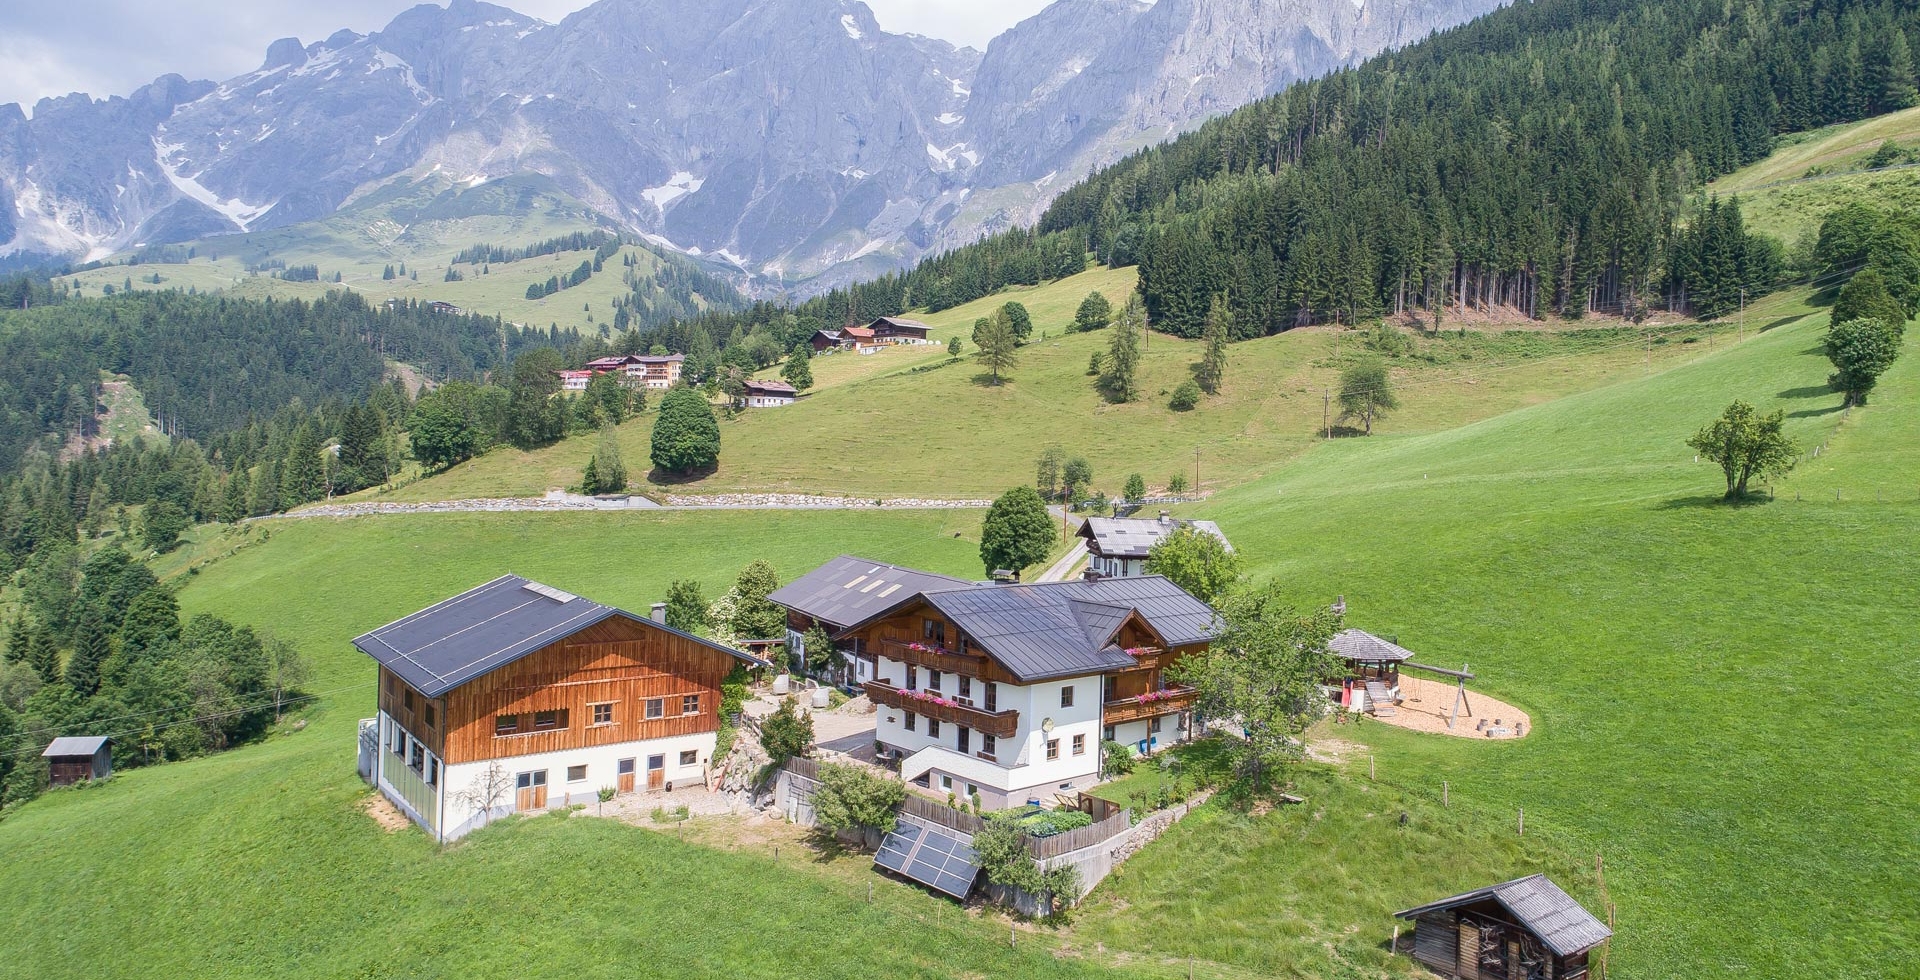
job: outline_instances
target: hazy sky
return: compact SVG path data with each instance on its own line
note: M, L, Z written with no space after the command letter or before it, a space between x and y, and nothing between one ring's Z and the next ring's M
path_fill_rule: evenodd
M0 0L0 103L19 102L29 109L37 99L81 90L97 97L126 94L162 73L175 72L190 78L224 79L257 68L270 41L290 35L310 44L344 28L367 34L382 27L414 0L195 0L100 0L86 5L83 17L61 4ZM982 49L993 36L1044 7L1048 0L866 0L885 30L923 34ZM554 22L590 2L583 0L495 0L524 13Z

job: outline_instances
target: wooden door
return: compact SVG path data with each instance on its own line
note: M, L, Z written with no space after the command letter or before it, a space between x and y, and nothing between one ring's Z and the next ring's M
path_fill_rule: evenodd
M654 790L661 789L664 784L664 755L652 755L648 757L647 786L648 790Z
M635 787L636 759L629 758L618 760L618 780L617 791L623 793L632 792Z
M516 778L516 809L520 811L545 809L547 804L547 774L544 770L519 773Z

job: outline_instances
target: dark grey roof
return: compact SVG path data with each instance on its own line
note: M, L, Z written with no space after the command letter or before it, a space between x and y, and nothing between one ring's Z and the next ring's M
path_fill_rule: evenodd
M1595 946L1611 937L1613 932L1544 875L1537 874L1465 893L1396 913L1396 917L1412 919L1430 911L1442 911L1490 899L1496 900L1514 916L1515 920L1532 932L1558 956L1571 956Z
M881 317L871 322L868 326L884 323L896 326L923 329L931 329L930 325L920 321L904 317L894 316L892 317Z
M1208 641L1213 635L1214 611L1161 576L1133 578L971 587L927 592L924 598L988 651L994 659L1024 682L1105 672L1134 665L1133 658L1109 642L1127 615L1136 612L1171 646Z
M692 640L714 650L753 663L761 662L743 653L670 628L642 617L513 575L507 575L355 638L353 644L428 697L435 697L615 615Z
M1146 558L1154 545L1180 527L1189 526L1219 538L1231 551L1231 545L1214 521L1197 521L1094 517L1086 519L1078 535L1089 540L1090 550L1102 556L1112 558Z
M1396 662L1410 660L1414 655L1411 651L1361 630L1349 629L1336 634L1329 642L1329 648L1336 654L1347 659L1366 662Z
M99 736L87 737L59 737L52 740L42 754L43 757L88 756L96 754L100 748L111 741L109 737Z
M841 629L856 625L911 601L926 591L971 585L966 580L905 568L843 554L769 594L770 601Z

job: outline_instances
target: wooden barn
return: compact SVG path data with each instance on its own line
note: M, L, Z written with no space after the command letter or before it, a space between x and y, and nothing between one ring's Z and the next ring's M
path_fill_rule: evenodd
M111 774L110 737L62 737L54 739L41 755L49 760L50 783L55 786L69 786L80 782L108 778Z
M1589 975L1589 952L1610 938L1613 932L1545 876L1537 874L1440 900L1395 914L1416 923L1413 958L1444 975L1465 980L1578 980Z
M440 841L455 839L500 815L593 800L603 787L623 793L702 783L716 745L722 679L736 664L759 664L752 657L633 614L510 574L354 639L355 646L378 662L378 716L364 724L377 741L369 778L386 797Z

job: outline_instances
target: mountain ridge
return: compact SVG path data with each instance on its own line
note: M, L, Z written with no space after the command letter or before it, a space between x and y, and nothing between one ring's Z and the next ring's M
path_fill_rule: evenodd
M97 259L126 248L277 228L322 218L389 180L437 172L471 183L537 173L630 231L687 254L718 256L749 276L827 286L899 267L919 257L1034 218L1071 175L1110 161L1310 73L1319 74L1497 7L1499 0L1376 0L1319 7L1297 0L1061 0L998 36L984 52L882 29L865 4L848 0L600 0L553 25L480 0L414 6L371 35L343 30L310 45L289 37L269 44L259 69L218 83L166 75L124 97L41 99L30 118L16 105L0 107L0 254Z

